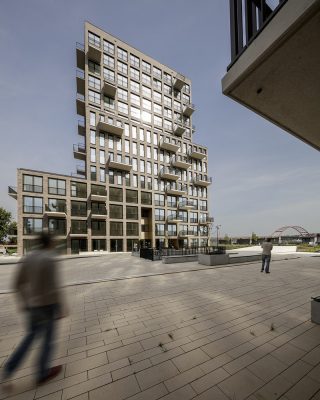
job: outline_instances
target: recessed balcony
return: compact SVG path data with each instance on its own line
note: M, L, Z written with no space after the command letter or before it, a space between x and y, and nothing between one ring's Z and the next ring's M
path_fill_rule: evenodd
M85 161L86 159L86 148L85 144L74 144L73 146L73 150L74 158Z
M76 54L77 64L77 68L84 70L85 68L85 52L84 45L77 42L76 45Z
M214 218L212 217L200 217L199 220L199 225L205 225L210 224L214 222Z
M80 136L84 136L86 135L85 128L85 122L81 120L78 120L78 133Z
M172 168L164 167L160 170L159 175L159 177L163 179L171 180L175 181L179 179L180 177L179 173L174 169Z
M87 55L89 59L99 64L101 63L101 48L100 48L96 46L92 43L89 42L88 44L88 48Z
M190 210L195 209L195 205L194 205L193 201L187 200L183 200L178 202L178 208L184 210Z
M104 206L104 208L100 207L93 207L91 211L91 218L98 219L106 219L107 215L107 211L106 210Z
M192 166L187 156L177 154L171 158L171 163L172 167L175 167L183 169L187 169Z
M12 186L8 186L8 195L13 198L16 199L17 199L17 188Z
M205 175L201 175L196 178L192 178L194 179L192 181L194 185L207 187L208 186L212 183L212 177L209 177Z
M118 136L122 136L124 132L124 127L122 123L120 124L116 124L112 121L101 121L101 119L98 123L97 127L99 130L106 131L106 132L114 134Z
M49 219L50 217L57 218L66 218L66 206L61 206L63 205L57 206L55 207L46 205L44 215L46 215Z
M173 85L174 89L181 90L185 84L185 79L186 79L183 75L178 73L174 78L173 81Z
M171 184L167 184L166 189L166 193L170 195L184 195L187 191L187 186L180 183L173 183Z
M164 149L168 151L176 153L179 150L180 146L176 144L171 142L169 138L165 137L164 138L160 140L159 145L161 149Z
M188 152L189 157L196 159L197 159L201 160L206 158L207 155L206 154L202 152L197 150L192 149L188 151Z
M85 78L84 71L80 70L77 70L76 74L77 92L78 93L84 96L85 94Z
M174 124L173 130L174 134L181 137L184 133L186 129L183 123L179 121L176 121Z
M197 232L196 232L192 230L181 230L181 232L180 230L178 234L180 238L181 237L185 237L184 238L197 236Z
M131 161L124 157L117 157L114 159L112 159L109 155L106 165L109 169L114 169L124 171L131 171L132 167Z
M85 117L85 97L82 95L78 93L77 92L76 104L77 110L77 114L82 116Z
M103 93L107 96L113 98L115 98L116 92L116 88L115 81L110 79L104 78L104 81L102 89Z
M193 113L195 110L195 105L191 103L190 103L183 105L183 114L186 116L190 117Z
M170 223L179 223L183 222L183 217L181 215L177 214L178 215L168 215L167 218L167 222Z

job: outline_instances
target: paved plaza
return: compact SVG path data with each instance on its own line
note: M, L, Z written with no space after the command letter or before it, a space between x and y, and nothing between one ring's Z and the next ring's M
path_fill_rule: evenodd
M36 363L37 343L19 371L13 377L14 391L9 399L92 400L157 400L186 400L190 399L203 400L295 400L320 399L320 326L310 323L310 296L320 295L319 274L320 257L277 256L271 264L271 274L260 273L260 264L256 262L218 267L201 267L196 263L169 265L148 261L122 254L103 257L61 261L61 267L65 286L64 290L70 316L60 322L53 365L63 365L62 374L46 385L35 387L33 369ZM6 293L15 265L2 265L0 269L1 294L0 323L0 365L2 366L23 335L24 327L12 293ZM0 399L6 398L6 394L0 391Z

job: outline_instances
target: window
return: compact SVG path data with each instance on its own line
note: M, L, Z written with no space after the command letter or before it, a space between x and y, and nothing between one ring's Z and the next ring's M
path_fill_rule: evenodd
M146 192L141 192L141 204L150 205L152 205L152 193Z
M103 150L99 150L99 160L100 164L105 164L105 151Z
M48 221L48 228L49 232L58 235L66 235L66 220L64 219L56 219L50 218Z
M92 87L96 89L100 90L100 79L90 75L88 77L88 83L89 87Z
M168 227L168 236L177 236L177 226L173 224L168 224L167 229Z
M118 110L119 112L124 114L128 114L128 105L125 103L118 101Z
M181 103L175 100L174 101L174 109L178 111L181 111Z
M101 98L100 93L95 92L91 90L88 91L89 95L89 101L92 102L99 104L100 104L101 100Z
M171 86L167 85L168 84L163 84L163 89L164 93L169 94L170 96L171 92Z
M190 215L190 223L197 223L198 221L198 214L194 212L190 212L189 217Z
M152 163L148 161L147 162L147 173L150 174L152 173Z
M138 92L139 94L140 88L140 84L132 80L130 82L130 87L131 91Z
M158 193L154 194L155 205L158 206L164 206L165 204L165 196L162 194L156 194Z
M138 170L137 158L132 158L132 167L133 171L137 172Z
M38 213L42 214L43 212L43 199L38 197L32 197L24 196L23 199L23 212L26 213Z
M130 64L138 68L140 67L140 59L134 55L132 54L130 54Z
M90 60L88 60L88 68L90 73L91 73L99 74L100 76L100 72L101 70L100 65Z
M95 145L96 143L96 132L94 130L90 130L90 144L91 144Z
M97 215L106 215L106 208L105 203L96 202L92 202L91 204L91 208L92 214Z
M115 64L114 62L114 58L108 55L104 54L103 55L103 63L108 66L112 68L114 68Z
M130 95L131 103L139 106L140 108L140 96L139 96L135 94L131 93Z
M125 151L126 153L130 153L130 141L129 140L125 140Z
M122 219L123 217L123 206L121 205L116 205L110 204L109 207L109 214L110 218L117 219Z
M123 236L123 224L124 223L120 222L111 221L110 224L110 236Z
M132 67L130 69L130 77L137 80L140 80L140 74L139 70L136 69Z
M151 64L150 64L147 62L143 60L142 61L142 70L150 74L151 74Z
M115 82L115 75L114 71L111 70L107 68L104 68L104 79L105 79L111 82Z
M171 75L166 72L163 72L163 77L166 82L170 84L172 83L172 80Z
M91 187L91 194L96 195L102 196L106 196L107 195L106 192L105 186L98 185L94 184L92 184Z
M71 233L74 234L87 234L87 221L83 220L71 220Z
M153 81L153 87L159 90L163 89L162 88L162 86L161 81L158 80L154 78Z
M185 103L189 104L190 102L190 96L183 93L182 98L184 103Z
M96 47L100 47L100 37L97 35L89 31L88 34L88 38L89 44L96 46Z
M118 84L126 88L127 88L128 84L128 80L125 76L118 74L118 79L117 77Z
M71 196L74 197L86 198L87 196L87 187L86 183L78 182L71 182Z
M154 145L157 145L158 143L158 135L159 134L155 133L153 135L153 141Z
M128 55L127 51L119 47L117 49L117 55L119 59L123 61L127 61L128 59Z
M151 77L143 73L142 74L142 81L143 83L148 85L151 86ZM151 89L150 91L150 96L151 94Z
M158 104L154 103L154 107L152 108L154 108L154 112L158 114L162 114L162 106Z
M164 236L165 234L165 225L163 224L155 224L155 235L158 236Z
M91 224L92 235L105 235L106 233L106 221L98 220L93 220L92 219Z
M131 190L127 189L126 192L126 202L129 203L133 203L138 204L138 192L134 190Z
M130 136L129 125L130 124L126 123L125 122L124 127L125 136L128 137Z
M90 161L92 162L96 162L96 152L95 148L90 148Z
M187 84L185 84L184 87L184 91L189 94L190 94L190 86Z
M99 173L99 181L101 182L105 182L105 170L104 168L100 168Z
M167 206L170 207L177 207L177 198L174 196L167 196Z
M120 99L126 101L128 100L128 92L126 90L119 88L117 90L118 95L118 99Z
M110 110L114 110L115 108L115 101L114 99L109 97L105 95L104 96L104 107Z
M47 205L48 211L62 212L66 212L66 200L61 199L57 199L49 198L48 201L48 207Z
M155 220L158 221L165 221L165 210L163 209L155 209Z
M143 86L142 87L142 93L143 95L148 97L151 98L151 89L147 88L149 87Z
M27 175L23 175L23 191L29 192L42 193L43 191L43 179L44 178L35 176Z
M113 55L114 53L114 44L113 44L110 42L106 40L104 40L103 43L103 47L104 51L108 53Z
M158 68L154 66L153 69L153 74L159 78L161 79L162 75L162 71Z
M164 108L164 116L170 118L172 118L172 110L168 108Z
M161 93L157 92L158 91L153 91L153 100L156 101L160 102L161 104L161 100L162 98Z
M142 175L140 177L140 188L145 189L145 177L146 176Z
M160 127L162 127L162 118L157 116L154 116L154 125Z
M126 74L128 74L128 68L127 64L124 63L120 61L118 61L117 68L119 72Z
M48 192L49 194L66 195L66 181L64 180L48 178Z
M151 111L151 104L152 104L150 100L144 99L143 98L142 103L143 108L144 108Z
M121 188L112 188L112 186L109 190L109 200L111 201L115 201L122 202L123 200L123 192Z
M26 235L38 234L38 233L42 232L43 224L43 223L42 219L36 218L23 218L23 234Z
M94 112L90 112L90 126L96 126L96 114Z
M134 174L133 177L133 187L137 188L138 186L138 176Z
M165 96L164 97L164 104L169 107L172 107L172 101L169 97Z
M137 108L133 106L131 106L131 114L132 118L140 119L140 109Z
M71 216L82 216L86 217L87 215L87 204L86 202L72 201L71 202Z
M95 181L96 179L96 167L94 166L90 166L90 172L91 180Z
M127 222L126 225L126 232L127 236L138 236L139 234L139 224L135 222Z

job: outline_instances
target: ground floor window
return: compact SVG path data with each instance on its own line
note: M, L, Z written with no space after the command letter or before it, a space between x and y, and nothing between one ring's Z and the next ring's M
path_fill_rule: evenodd
M92 251L106 251L107 247L106 244L106 240L104 239L92 239Z
M123 240L121 239L110 239L110 251L113 252L122 252L123 250Z
M127 249L128 253L130 251L138 250L139 246L139 239L127 239Z
M73 254L77 254L80 252L87 251L88 248L87 243L87 239L82 239L78 238L80 239L72 239L71 242L71 251Z

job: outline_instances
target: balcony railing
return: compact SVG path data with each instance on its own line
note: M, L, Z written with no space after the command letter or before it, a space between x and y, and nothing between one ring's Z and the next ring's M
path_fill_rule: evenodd
M181 183L172 183L166 185L166 193L169 194L177 195L181 195L187 192L187 186Z
M164 167L160 169L159 176L163 179L174 180L178 180L180 176L178 171L177 171L173 168Z
M228 67L229 70L233 64L250 44L259 34L275 15L286 2L288 0L246 0L244 9L242 0L230 0L230 21L231 43L231 63Z
M81 136L85 136L86 132L85 131L85 121L83 120L78 120L78 134Z
M196 236L198 235L198 232L193 230L183 230L179 231L179 236L181 237Z
M116 134L114 135L122 136L124 131L124 124L121 122L116 122L112 120L100 120L97 126L99 130L105 131L109 133Z
M199 224L203 224L203 225L212 223L214 222L214 218L212 217L200 217L199 220Z
M83 44L77 42L76 45L76 52L77 64L77 68L84 70L85 66L85 49Z
M188 158L189 157L180 154L177 154L171 158L171 164L174 168L175 167L183 169L187 169L192 166Z
M178 207L181 209L194 209L196 208L194 202L189 200L182 200L178 202Z
M185 83L186 78L181 74L177 73L174 78L173 83L173 87L178 90L181 90L183 87Z
M174 214L172 215L168 215L167 217L167 221L168 223L173 222L171 223L178 222L185 222L185 218L182 215L178 214Z
M104 79L103 87L102 89L105 95L106 95L109 97L115 98L116 90L116 85L115 80L114 78L110 78L105 76Z
M23 212L26 213L31 213L42 214L43 212L43 207L41 206L29 206L25 205L23 208Z
M77 113L78 115L85 116L85 98L83 94L77 93L76 99Z
M74 144L73 146L73 150L74 156L75 158L81 160L85 160L86 158L86 148L85 144Z
M186 116L190 117L195 110L195 105L191 103L190 103L183 105L183 114Z
M15 199L17 199L17 188L12 186L8 186L8 192L9 196Z
M125 171L129 171L132 169L132 165L130 157L129 160L125 157L118 156L113 158L114 157L109 156L109 157L106 164L109 168L114 169Z
M161 149L164 149L173 152L177 152L179 149L180 148L179 145L176 144L171 141L168 137L163 137L165 138L161 139L159 145Z
M50 205L45 205L45 213L51 214L65 214L66 212L66 205L62 204L57 204L56 206Z
M200 175L192 179L194 185L201 186L210 186L208 185L212 184L212 177L210 177L206 175Z

